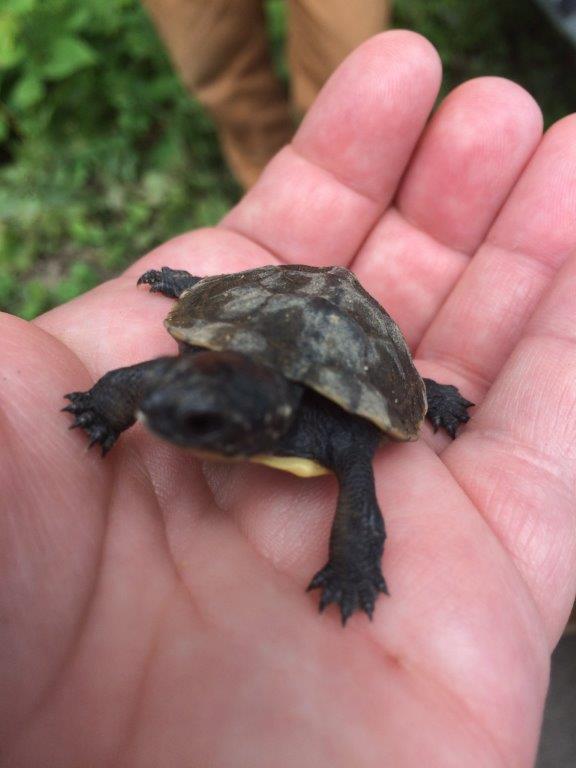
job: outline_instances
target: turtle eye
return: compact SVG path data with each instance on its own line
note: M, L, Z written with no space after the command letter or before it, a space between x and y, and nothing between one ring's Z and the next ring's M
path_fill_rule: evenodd
M225 423L224 419L217 413L195 413L184 418L184 425L186 430L198 435L205 435L219 431L224 427Z

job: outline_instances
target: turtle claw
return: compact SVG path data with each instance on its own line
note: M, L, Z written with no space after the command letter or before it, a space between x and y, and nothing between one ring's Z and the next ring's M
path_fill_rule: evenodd
M356 571L352 574L340 571L329 563L316 574L308 586L307 591L318 588L322 589L319 605L319 611L322 612L332 603L338 604L340 610L342 626L345 626L351 615L357 610L365 612L371 620L373 614L375 603L379 593L389 594L379 566L364 573Z
M63 396L71 403L60 410L71 413L75 416L74 422L70 425L68 429L83 428L90 439L88 446L90 448L97 443L101 445L103 458L116 441L118 434L107 424L105 420L95 407L89 390L88 392L74 392Z
M137 285L145 284L150 286L150 292L162 292L165 287L163 283L163 278L162 271L158 270L150 270L141 275L137 282Z

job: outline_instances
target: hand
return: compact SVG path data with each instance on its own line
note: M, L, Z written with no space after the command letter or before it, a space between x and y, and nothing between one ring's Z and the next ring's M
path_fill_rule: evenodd
M137 262L125 275L30 323L3 315L0 436L2 717L7 766L81 766L344 766L529 766L533 759L547 683L549 655L565 624L576 589L574 502L576 458L576 257L576 119L566 118L541 137L541 114L529 95L511 82L488 77L467 83L448 96L427 125L440 80L439 59L425 40L409 32L389 32L366 43L343 64L319 97L292 144L273 160L258 184L217 228L182 235ZM165 265L204 274L234 271L280 261L349 265L403 328L423 375L454 385L478 407L454 444L428 430L419 443L383 447L377 458L378 495L389 533L382 567L392 596L379 599L372 623L358 613L343 631L334 608L319 616L316 595L304 593L307 582L325 560L336 489L332 478L305 481L252 465L205 465L136 427L122 436L107 458L85 450L85 436L66 430L63 393L85 390L107 370L175 351L161 324L172 303L134 285L143 271Z

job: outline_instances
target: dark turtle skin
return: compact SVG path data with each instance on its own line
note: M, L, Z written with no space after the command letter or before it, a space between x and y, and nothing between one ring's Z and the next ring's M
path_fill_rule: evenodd
M321 588L320 611L331 603L339 604L343 625L354 611L362 610L371 618L378 593L388 591L380 568L386 531L375 493L372 459L379 443L386 439L401 441L417 439L424 416L455 438L458 425L467 421L470 404L455 387L420 378L399 328L348 269L282 265L205 278L165 267L147 272L137 282L178 301L165 322L168 332L179 342L179 355L159 358L107 373L89 391L66 394L75 421L106 454L121 433L140 418L155 434L204 456L259 461L300 474L335 473L339 484L339 496L331 532L328 563L313 578L308 589Z

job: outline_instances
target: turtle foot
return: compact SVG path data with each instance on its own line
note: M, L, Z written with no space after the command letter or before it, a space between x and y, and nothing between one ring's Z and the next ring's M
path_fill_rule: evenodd
M184 270L176 270L163 266L161 270L150 270L144 273L137 281L137 285L146 284L150 286L150 292L155 293L160 293L170 298L178 298L183 292L197 283L200 278L195 277Z
M389 594L379 566L360 571L356 569L352 572L337 568L330 561L323 569L316 574L309 585L308 591L319 587L322 591L319 606L320 613L331 603L336 603L340 609L342 625L344 626L354 611L363 610L371 620L375 604L379 593Z
M70 429L82 427L90 439L88 448L100 443L103 457L117 441L118 433L110 427L106 420L98 411L90 391L87 392L74 392L63 396L71 402L61 410L74 414L75 419Z
M454 385L441 384L429 379L425 379L428 407L427 417L432 424L435 432L442 427L454 440L459 425L468 422L470 417L466 410L475 404L463 397Z

